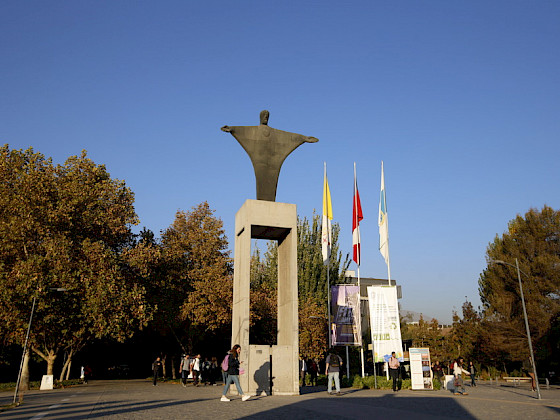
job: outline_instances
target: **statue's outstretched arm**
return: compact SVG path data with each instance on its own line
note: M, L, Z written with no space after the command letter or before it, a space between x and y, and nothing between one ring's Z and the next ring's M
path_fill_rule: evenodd
M314 137L309 136L304 139L304 142L313 143L320 141L318 139Z

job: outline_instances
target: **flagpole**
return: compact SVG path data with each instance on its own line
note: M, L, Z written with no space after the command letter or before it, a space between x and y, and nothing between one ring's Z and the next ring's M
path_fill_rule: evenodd
M358 194L357 187L356 164L354 161L354 208L356 209L355 214L356 219L355 223L358 230L358 259L357 263L358 285L358 301L360 308L360 331L359 331L361 342L363 340L361 328L361 285L360 274L361 252L361 240L359 230L359 217L357 209L357 200ZM365 377L364 361L363 342L360 348L361 370L361 376ZM347 366L348 371L350 366ZM347 376L349 377L349 373Z
M332 336L331 338L332 333L331 328L332 328L331 321L331 311L330 292L331 294L330 285L330 250L328 250L327 255L327 287L328 309L328 348L330 349L332 345ZM326 162L324 162L324 180L326 180L327 173L326 170ZM327 224L328 222L328 215L327 217ZM331 246L330 242L328 245ZM326 191L323 193L326 194Z
M386 199L386 192L384 178L384 163L382 160L381 165L381 186L380 209L380 214L382 210L385 214L383 222L386 226L385 227L385 246L387 247L386 252L386 260L388 276L388 283L390 287L391 285L390 258L389 246L388 223L388 213ZM388 362L385 362L386 377L389 381L389 375ZM380 232L380 242L381 240L381 230ZM401 343L401 349L402 347L402 341ZM383 209L381 208L383 204ZM382 204L381 199L383 202ZM381 246L380 249L381 252Z
M390 259L389 244L388 233L387 235L387 261L388 281L390 287L391 285L391 278L390 263ZM386 194L384 182L384 164L382 160L382 170L383 186L385 198L385 206L386 204ZM388 231L388 216L386 220L387 226L387 233Z

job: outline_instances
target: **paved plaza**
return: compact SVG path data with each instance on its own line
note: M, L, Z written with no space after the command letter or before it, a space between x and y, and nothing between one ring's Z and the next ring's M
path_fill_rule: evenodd
M109 419L113 420L134 419L289 419L386 419L390 418L413 419L560 419L560 387L556 386L542 390L543 400L537 400L528 386L499 386L483 383L474 388L468 388L469 396L456 396L446 391L413 391L405 390L395 393L391 391L344 389L342 396L328 396L324 387L309 387L303 389L303 394L298 396L269 396L255 397L243 403L238 396L231 396L231 402L219 402L222 386L194 387L190 385L185 388L178 384L162 383L154 388L149 380L117 380L113 381L92 381L87 385L48 391L30 391L25 394L24 404L0 414L0 419ZM0 396L0 405L12 402L13 393L2 392Z

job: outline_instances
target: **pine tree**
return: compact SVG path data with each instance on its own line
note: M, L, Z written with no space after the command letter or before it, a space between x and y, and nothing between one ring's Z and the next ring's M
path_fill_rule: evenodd
M560 312L560 213L545 205L542 210L531 209L523 217L519 215L508 224L508 229L501 237L497 236L487 249L486 254L489 264L479 278L479 291L484 310L486 330L492 337L486 340L487 352L493 354L505 352L509 360L518 361L524 360L529 354L517 273L514 260L517 258L521 272L523 288L531 334L537 355L545 356L547 350L543 343L553 324L557 322ZM512 265L492 263L496 260L500 260Z

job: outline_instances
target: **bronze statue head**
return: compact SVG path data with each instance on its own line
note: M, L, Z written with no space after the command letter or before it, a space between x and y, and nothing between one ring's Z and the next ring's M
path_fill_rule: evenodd
M268 125L268 121L269 117L270 114L268 110L262 110L260 114L260 124L263 125Z

